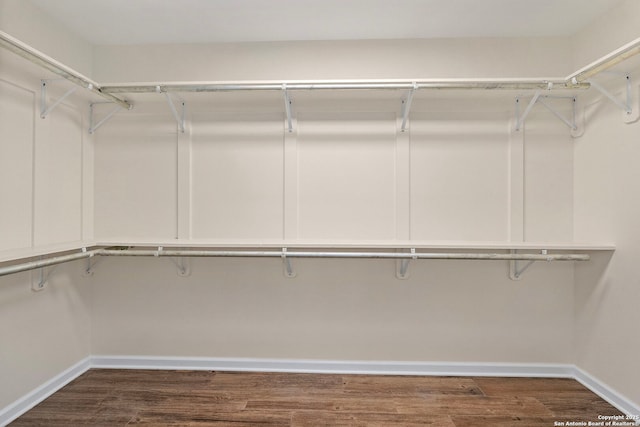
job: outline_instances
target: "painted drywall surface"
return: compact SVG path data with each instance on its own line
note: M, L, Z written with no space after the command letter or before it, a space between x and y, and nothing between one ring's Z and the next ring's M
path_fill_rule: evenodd
M95 236L102 238L107 237L128 236L132 238L151 237L169 239L176 237L176 147L177 137L174 123L170 117L145 115L138 112L132 115L119 115L97 132L94 139L95 161ZM106 112L111 109L107 105Z
M617 250L606 267L606 259L588 266L577 266L576 271L576 364L634 401L640 404L640 367L637 356L640 352L638 325L640 317L636 304L640 298L640 282L637 267L637 260L640 255L640 229L638 219L640 215L640 175L636 162L640 152L638 141L640 137L640 124L623 124L621 111L607 101L603 100L588 110L595 111L589 125L589 132L576 144L575 159L575 182L576 236L585 239L607 236L615 242ZM597 269L597 263L607 268Z
M0 29L12 36L64 64L71 67L87 76L91 77L93 66L91 44L81 39L63 27L34 5L28 0L0 0Z
M622 46L640 37L640 3L634 0L625 0L587 26L572 37L571 44L573 68L577 70Z
M511 223L521 224L516 237L558 241L572 240L572 142L567 128L548 113L536 108L529 117L526 132L513 133L515 95L488 99L426 94L415 99L408 132L400 131L401 92L376 94L293 93L294 132L287 132L281 94L225 94L185 95L188 125L185 134L176 134L175 122L161 96L149 95L134 110L117 116L95 135L96 238L171 239L186 222L184 237L256 242L262 239L292 239L362 242L400 238L455 240L506 240L511 234ZM413 262L410 281L395 280L395 263L388 261L295 260L296 279L284 278L281 260L196 259L189 278L178 278L174 265L167 259L106 259L93 278L93 354L278 358L571 363L573 320L573 267L567 264L535 265L520 283L508 280L507 262ZM527 75L518 52L505 64L496 65L497 46L482 42L483 60L460 42L442 43L437 56L420 53L401 64L390 44L369 44L370 51L357 44L312 44L277 46L206 46L129 48L97 47L96 62L102 80L310 78L358 78L363 77ZM551 73L566 57L552 65L552 53L536 65L539 74ZM523 139L525 157L513 158L511 149ZM558 44L548 41L526 43L558 52ZM518 193L525 209L513 210L512 195ZM523 173L527 173L526 187L514 188ZM424 68L426 57L441 69ZM443 46L459 49L453 57Z
M420 40L259 43L131 46L96 46L94 52L95 79L102 82L193 80L208 81L214 80L315 79L474 78L487 77L538 77L563 76L572 71L568 50L568 38L543 38L539 39L481 39L477 40L449 39Z
M0 72L0 110L0 133L2 160L2 181L0 185L3 201L12 209L5 209L0 216L0 230L5 237L0 244L0 250L6 254L13 250L52 246L80 241L86 237L83 227L83 213L91 199L85 200L87 188L82 178L87 175L87 153L84 148L88 144L85 126L88 110L85 103L76 97L64 101L44 119L40 118L41 78L51 79L50 73L38 72L38 67L8 52L1 52ZM47 106L68 89L70 85L57 81L48 83Z
M176 216L183 180L188 180L191 238L257 242L262 239L290 239L342 241L394 240L400 222L410 224L413 239L505 240L509 232L512 133L507 112L511 99L473 105L458 99L421 100L408 132L398 130L398 103L391 99L363 102L323 99L321 109L304 101L296 111L294 132L287 132L282 111L226 111L237 104L200 105L189 104L187 132L176 137L175 124L165 104L148 105L114 119L96 138L96 200L105 205L96 209L97 238L110 238L120 227L141 240L168 238L185 218ZM93 290L93 353L98 354L277 358L571 363L573 320L573 268L570 264L535 265L520 283L509 280L507 262L412 262L410 281L397 280L393 261L294 260L297 279L284 278L281 259L193 259L191 277L180 278L169 259L103 259L90 282ZM525 144L529 159L519 159L530 175L527 188L520 188L532 223L526 227L531 238L568 240L571 236L572 146L566 127L539 109L531 115ZM190 173L177 172L181 147L189 147ZM409 193L407 205L400 207L398 192ZM285 214L283 206L290 206L293 214ZM561 200L553 210L547 206ZM102 208L114 210L107 216ZM439 185L450 191L438 192Z
M83 359L90 355L90 322L89 289L79 279L81 270L78 263L57 266L50 275L45 290L36 293L31 290L32 272L25 272L0 278L0 359L0 408L4 408ZM35 278L39 278L39 271L34 271Z
M640 123L624 124L622 111L606 98L592 94L585 108L586 123L584 136L576 139L574 157L574 231L576 240L609 240L615 242L616 250L610 260L605 256L596 257L589 265L577 265L576 270L575 297L576 321L575 364L640 405L640 366L637 356L640 352L640 334L637 327L640 321L637 303L640 297L637 262L640 251L640 231L638 219L640 215L640 177L637 161L640 155ZM640 36L640 4L633 0L623 2L573 38L575 57L580 66ZM612 73L598 76L599 80L620 99L624 99L625 75ZM630 71L634 95L638 94L638 71L623 64L617 72Z
M534 267L526 278L516 284L507 278L507 262L484 262L428 261L411 263L411 278L405 281L395 280L395 262L375 260L294 260L293 265L297 278L284 278L282 261L278 259L196 259L191 262L192 274L187 278L178 277L174 266L169 259L110 258L102 261L91 281L93 300L93 354L353 360L457 361L571 363L572 299L572 266L565 264Z
M503 241L525 237L530 241L566 242L572 240L572 141L564 124L542 109L530 114L526 132L514 132L509 124L511 101L507 98L494 103L487 112L482 104L472 107L463 100L446 98L417 102L409 130L400 131L396 99L377 100L378 111L367 111L373 98L346 106L341 100L323 101L323 110L306 109L304 101L296 111L294 132L286 132L283 113L269 108L262 112L218 111L187 101L188 131L177 134L166 104L143 104L139 109L116 116L95 136L95 161L96 239L137 239L156 241L175 237L249 243L264 240L295 240L344 242L391 241L395 239L467 241ZM517 160L510 154L518 137L525 148ZM522 200L524 211L516 212L512 206L515 193ZM512 234L511 225L520 223L520 232ZM428 111L438 105L443 111ZM179 234L180 223L187 232Z
M2 202L0 218L0 257L7 259L17 256L29 256L30 251L75 243L89 236L85 227L89 223L83 216L93 212L88 209L91 199L84 177L91 175L86 133L87 102L75 94L63 102L44 119L40 119L41 79L51 79L52 74L3 49L0 53L0 191ZM45 270L51 273L44 291L32 292L31 271L0 278L0 409L5 407L90 355L90 310L87 289L79 282L80 270L77 263ZM89 47L49 21L26 1L4 1L0 1L0 28L64 62L85 72L91 70L91 56ZM48 103L65 93L72 84L57 81L48 86Z

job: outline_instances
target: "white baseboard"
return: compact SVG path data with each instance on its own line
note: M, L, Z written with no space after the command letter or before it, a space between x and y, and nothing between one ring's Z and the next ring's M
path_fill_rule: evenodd
M573 377L579 382L596 394L627 415L630 415L635 417L640 416L640 407L598 379L577 367L574 367L574 373ZM640 425L640 420L636 420L636 425Z
M574 373L574 365L548 364L473 363L416 362L358 361L305 360L285 359L221 358L160 357L113 356L93 356L92 367L99 368L144 369L214 370L219 371L291 372L296 373L319 373L393 375L465 376L539 377L561 377L572 378Z
M75 379L91 368L91 358L87 357L38 387L29 393L8 406L0 409L0 426L5 426L20 416Z
M449 376L539 377L558 378L574 378L627 415L640 415L640 408L632 402L597 379L573 365L565 364L470 363L421 362L349 361L276 359L167 357L143 356L114 356L104 355L87 358L57 376L6 408L0 410L0 425L5 425L13 420L77 377L91 368L122 369L155 369L272 372L355 374Z

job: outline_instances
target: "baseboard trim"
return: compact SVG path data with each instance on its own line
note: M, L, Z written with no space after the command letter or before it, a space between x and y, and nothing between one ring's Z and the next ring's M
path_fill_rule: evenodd
M149 369L269 372L353 374L394 375L528 377L573 378L626 414L635 416L640 414L640 407L593 376L571 364L528 364L506 363L426 362L346 361L282 359L225 358L133 356L102 355L89 357L76 364L4 409L0 410L0 426L6 425L91 368L114 369Z
M633 416L635 417L640 416L640 407L592 375L575 366L573 377L579 382L596 394L627 415ZM640 420L636 420L636 425L640 425Z
M357 374L390 375L468 376L537 377L561 377L572 378L574 373L574 365L550 364L477 363L413 362L347 361L315 360L231 358L153 357L123 356L93 356L92 367L97 368L142 369L166 369L273 372Z
M54 377L8 406L0 409L0 426L5 426L32 408L91 368L91 358L87 357Z

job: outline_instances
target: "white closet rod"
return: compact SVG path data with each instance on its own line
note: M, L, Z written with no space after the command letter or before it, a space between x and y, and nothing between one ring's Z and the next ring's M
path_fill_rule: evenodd
M64 78L81 87L91 91L99 96L124 108L131 109L132 105L128 102L108 93L103 92L100 85L96 82L39 51L7 34L7 33L0 31L0 45L12 52Z
M6 266L0 268L0 276L8 275L21 272L47 267L73 261L86 258L89 258L99 254L100 250L96 249L97 250L84 251L77 253L70 254L32 261Z
M130 103L112 94L119 93L170 92L199 92L265 90L301 90L324 89L412 89L416 87L420 89L482 89L486 90L499 89L523 90L528 89L585 89L591 87L586 81L594 75L612 67L630 57L640 53L640 38L636 39L565 78L539 79L488 79L394 80L297 81L239 82L170 82L111 84L101 85L22 42L5 33L0 30L0 45L17 54L82 87L93 91L98 95L127 109L133 108Z
M525 90L578 89L587 89L591 86L587 83L572 83L563 79L512 79L502 80L494 79L480 80L460 79L424 80L353 80L341 81L337 80L315 81L271 81L249 82L165 82L114 84L104 84L101 89L106 93L146 93L169 92L211 92L234 91L272 91L293 90L346 90L369 89L440 89Z
M577 84L586 81L597 74L610 68L627 59L640 53L640 38L637 38L586 66L567 77L565 81Z
M369 251L355 252L351 251L339 252L329 252L274 250L266 251L238 250L177 250L121 249L94 249L50 258L0 267L0 276L32 270L95 256L135 256L158 257L249 257L292 258L347 258L370 259L403 259L410 260L414 259L451 260L496 260L519 261L588 261L591 257L586 254L532 254L500 253L444 253L432 252L428 253L412 252L377 252Z
M379 252L369 251L357 252L349 251L341 252L299 251L281 250L277 251L225 250L162 250L128 249L119 250L115 249L103 249L98 252L99 255L108 256L142 256L193 257L263 257L286 258L344 258L379 259L407 259L470 260L517 260L540 261L588 261L591 257L586 254L528 254L496 253L446 253L432 252L428 253L412 252Z
M224 82L171 82L106 84L102 86L102 90L107 93L127 93L168 92L200 92L270 90L302 90L327 89L453 89L473 89L492 90L496 89L517 90L587 89L591 86L587 80L595 75L612 67L627 59L640 53L640 37L564 78L534 79L444 79L393 80L301 81Z

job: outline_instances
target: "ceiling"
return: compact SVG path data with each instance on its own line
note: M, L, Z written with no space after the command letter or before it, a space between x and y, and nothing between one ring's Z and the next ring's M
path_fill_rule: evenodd
M203 43L273 41L432 38L471 37L524 37L567 36L573 34L616 5L622 0L176 0L32 0L32 2L72 31L94 44Z

